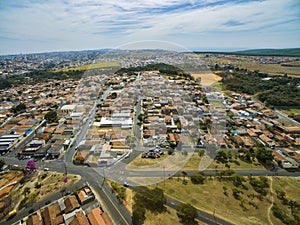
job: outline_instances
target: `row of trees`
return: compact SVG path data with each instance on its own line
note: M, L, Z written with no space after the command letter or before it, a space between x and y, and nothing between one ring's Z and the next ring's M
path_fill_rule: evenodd
M277 204L274 204L272 208L272 213L273 211L274 216L281 220L284 224L293 225L298 225L300 220L300 202L298 201L288 199L285 192L281 190L277 190L276 193L276 197L281 201L282 205L288 206L290 212L289 214L287 210L285 210Z
M264 165L267 165L271 163L274 158L273 154L272 156L272 151L263 147L258 147L254 148L246 149L242 148L238 150L238 157L243 160L249 163L251 163L253 159L254 158L255 158L261 163ZM228 163L233 161L232 158L233 156L231 151L218 151L216 155L215 160L219 163L228 164Z

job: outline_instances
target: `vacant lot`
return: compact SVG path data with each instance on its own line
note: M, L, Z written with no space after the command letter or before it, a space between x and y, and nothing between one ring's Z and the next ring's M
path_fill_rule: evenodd
M174 177L158 184L158 186L164 190L166 194L171 196L184 202L192 203L196 207L211 213L216 209L216 215L232 222L235 224L251 225L262 224L271 224L270 220L274 225L278 224L282 224L280 221L272 216L272 211L269 210L273 203L273 196L270 192L275 192L279 187L288 193L289 198L300 202L300 190L299 188L300 182L292 178L280 178L278 177L274 178L272 190L268 189L268 194L261 198L258 193L254 191L252 186L248 183L249 179L245 177L246 181L244 183L248 190L242 189L240 195L240 200L234 198L232 190L235 188L231 180L223 181L219 181L217 177L211 178L207 178L204 184L200 184L196 185L191 183L190 179L186 178L187 184L183 184L183 179ZM271 177L268 182L271 183Z
M200 78L201 78L201 84L204 86L210 86L219 81L222 79L221 77L215 74L211 73L206 73L204 74L192 74L195 79Z
M153 165L158 163L162 161L168 157L169 155L166 154L161 156L160 158L154 158L156 159L148 158L143 158L141 157L143 153L142 153L136 157L128 166L129 169L131 167L129 166L134 166L139 167Z
M164 169L167 173L167 171L182 170L186 171L191 170L199 170L199 165L201 169L212 170L226 170L225 164L219 163L211 159L206 159L203 157L201 158L198 153L199 152L190 153L189 152L187 156L183 156L179 153L177 151L175 156L166 154L161 156L161 158L154 159L148 158L141 158L141 155L137 156L133 161L128 164L126 168L129 170L154 171L161 171ZM232 160L232 162L228 162L230 169L237 170L263 170L265 169L261 164L256 161L249 163L241 160L237 158Z
M178 171L184 167L184 166L188 161L191 156L191 155L182 154L182 152L176 152L171 155L165 154L163 155L159 158L154 159L150 158L141 158L141 155L138 156L126 166L127 171L128 170L137 171L165 171L167 174L167 171Z

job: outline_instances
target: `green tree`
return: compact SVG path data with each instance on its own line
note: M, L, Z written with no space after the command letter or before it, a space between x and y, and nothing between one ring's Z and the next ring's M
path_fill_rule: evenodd
M127 199L126 198L126 188L121 185L120 184L116 182L112 182L111 184L112 188L116 194L117 198L122 201L123 200Z
M1 78L0 79L0 89L10 88L11 86L10 82L8 80Z
M20 105L14 106L12 107L11 110L12 113L17 113L24 112L26 109L26 105L23 103L18 104Z
M268 194L266 193L269 192L265 189L269 187L268 178L261 176L260 175L259 179L253 178L253 176L250 180L250 183L256 192L259 193L264 196Z
M194 224L195 222L195 217L196 219L198 215L197 210L195 207L188 203L181 203L183 204L179 204L176 208L177 212L177 215L182 223L185 224Z
M228 162L228 157L225 151L218 151L216 156L215 159L217 162L226 163Z
M240 198L240 193L241 193L239 189L237 188L232 188L232 193L235 199L240 200L241 196Z
M198 153L198 154L201 158L205 153L205 150L201 149L203 150L199 150Z
M137 139L133 136L129 135L126 137L126 141L129 146L134 147L134 143L136 140Z
M267 163L272 161L274 158L273 154L272 156L272 151L264 148L262 147L260 147L256 149L255 154L255 155L259 162L261 162L263 164L267 164Z
M117 98L117 94L118 93L115 92L111 93L111 97L112 99L116 99Z
M159 188L150 189L142 187L141 186L138 190L137 188L137 192L134 198L135 200L135 202L142 202L146 208L154 212L160 212L165 211L165 207L166 199L164 195L163 190Z
M30 188L29 187L25 187L23 191L23 194L26 196L29 192L30 194Z
M26 105L24 103L20 103L20 104L16 106L17 113L18 112L25 111L26 109Z
M146 210L144 205L140 202L135 202L135 203L132 208L132 221L133 225L142 225L144 222L146 218L145 216Z
M52 111L47 112L47 113L44 117L44 119L51 123L52 122L57 122L58 120L56 111L50 110Z
M204 174L201 172L200 172L196 174L192 174L190 177L193 184L203 184L206 178Z
M236 187L243 186L244 186L243 183L245 180L246 179L242 176L238 174L233 174L232 177L233 183Z

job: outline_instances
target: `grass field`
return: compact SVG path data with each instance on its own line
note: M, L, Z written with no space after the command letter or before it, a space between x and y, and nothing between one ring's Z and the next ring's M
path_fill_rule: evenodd
M134 160L129 163L126 167L127 170L136 171L167 171L179 171L186 164L190 157L190 155L185 155L180 152L177 152L169 156L167 153L163 155L159 158L154 159L148 158L141 158L141 155L138 155Z
M192 170L199 170L199 166L201 162L201 168L208 170L226 170L225 164L219 163L213 160L208 159L208 160L200 160L202 159L197 152L189 153L190 155L183 157L178 157L181 155L177 152L178 158L171 156L167 154L163 155L159 158L155 159L147 158L141 158L141 155L137 156L134 160L129 163L126 168L129 170L138 171L138 170L143 171L162 171L163 168L166 171L181 170L185 171ZM265 170L265 167L256 161L250 163L243 161L239 159L233 159L232 162L229 162L230 169L237 170ZM189 159L184 164L181 160L185 159ZM208 163L207 168L205 165ZM177 161L175 160L180 159Z
M258 70L263 73L267 73L270 75L282 75L287 74L290 76L300 76L300 67L293 67L283 66L280 64L261 64L253 62L252 63L249 59L242 57L237 57L233 56L229 58L223 57L225 58L210 58L206 60L208 60L215 63L224 64L233 64L237 65L241 68L245 68L252 71L257 70ZM291 62L289 63L284 63L287 64L292 64L299 65L299 63L297 62Z
M276 191L284 191L286 194L286 198L289 200L298 201L299 203L300 199L300 181L295 179L296 178L284 177L273 177L272 180L272 184L274 196L274 203L280 207L289 217L292 217L290 212L290 208L288 205L282 204L282 202L277 196ZM275 224L280 224L280 220L273 216L270 218L277 223Z
M182 177L173 177L159 183L154 183L151 187L158 187L164 190L165 195L172 197L186 203L190 203L197 208L212 214L215 209L215 215L233 223L237 225L247 225L268 224L279 225L284 224L274 216L271 209L274 204L278 205L282 210L287 213L291 210L288 205L284 205L276 196L277 191L284 191L288 200L300 202L300 181L295 179L294 177L269 177L268 180L269 188L267 188L267 195L262 197L256 192L250 184L248 177L244 177L245 181L243 183L246 187L246 189L237 188L240 190L240 198L236 199L233 195L233 190L235 187L230 179L220 181L217 177L207 178L203 184L193 184L189 178L185 178L185 185ZM150 225L163 224L161 223L156 223L156 218L162 218L158 220L164 224L180 224L176 215L168 210L168 213L157 214L153 214L147 211L145 224ZM141 178L140 178L135 177L131 179L138 184Z
M279 64L262 64L247 62L242 62L244 63L239 63L239 66L242 68L246 68L253 71L255 70L259 70L260 72L267 73L270 75L282 75L287 74L291 76L300 76L300 67L290 67L282 66Z
M184 202L190 203L196 207L211 213L216 209L216 216L221 217L238 225L274 224L274 225L281 224L279 220L273 217L269 209L273 204L271 191L269 189L267 196L260 199L249 183L248 182L248 177L244 183L247 186L248 190L242 190L241 196L241 200L235 199L232 194L232 190L234 187L231 181L219 181L217 178L207 179L203 185L196 185L186 178L188 184L183 184L182 179L174 177L156 185L164 190L166 194ZM276 182L273 181L273 191L279 188L277 184L289 194L290 198L296 201L300 201L300 190L299 186L300 182L295 180L294 178L283 178L275 177ZM224 187L225 187L227 194L224 194Z
M93 64L88 64L81 66L73 68L63 69L62 71L79 70L80 70L97 69L113 67L117 67L120 66L120 63L116 61L113 61L109 62L100 62Z
M167 212L165 212L158 214L153 213L147 210L146 213L146 219L143 225L177 225L181 224L177 216L176 211L176 210L169 207L168 206L166 211ZM198 222L199 225L203 225L206 224L198 221Z
M300 109L282 109L279 111L282 111L289 116L291 116L293 114L298 115L296 114L300 114Z
M265 168L260 164L256 161L252 163L248 163L239 159L238 159L228 163L230 165L230 169L237 170L264 170ZM183 170L198 170L199 168L199 164L206 164L202 161L201 163L201 158L198 154L197 152L193 153L189 161L185 165L182 169ZM212 161L208 166L206 169L209 170L226 170L225 164L219 163L215 162L217 161Z
M162 161L168 157L168 155L163 155L159 158L154 159L150 158L143 158L141 157L142 153L136 157L129 165L130 166L137 166L137 167L153 165L158 163Z

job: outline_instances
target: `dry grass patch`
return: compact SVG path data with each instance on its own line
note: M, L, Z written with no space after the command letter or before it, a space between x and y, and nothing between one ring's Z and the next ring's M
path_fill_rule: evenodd
M11 185L4 188L4 186L12 183L15 182L19 181L24 175L22 171L11 171L11 172L4 174L0 176L0 188L3 188L0 191L0 199L1 199L10 193L10 192L14 187L16 185Z
M132 213L133 197L133 192L132 190L127 188L126 191L126 199L124 203L125 206L130 213L131 215Z
M201 84L204 86L210 86L215 83L222 80L223 79L219 76L215 74L211 73L206 73L204 74L192 74L192 75L195 79L200 78L201 78Z
M100 62L92 64L88 64L72 68L70 68L62 70L62 71L67 72L65 71L76 70L83 70L94 69L107 68L112 67L116 67L120 66L120 63L116 61L112 61L110 62Z
M298 180L294 177L272 177L273 181L272 183L273 189L274 204L276 204L280 209L283 212L290 218L293 218L291 211L291 207L290 207L288 202L290 201L294 201L298 202L299 205L300 201L300 182L299 178ZM274 221L274 224L281 224L282 222L277 218L273 215L272 210L271 212L271 218L273 223ZM282 201L284 200L279 197L279 192L284 192L286 201ZM298 212L299 214L299 209Z
M130 169L130 166L135 166L139 167L144 166L153 165L158 163L162 161L168 157L168 155L166 154L163 155L158 158L153 159L151 158L143 158L141 157L143 153L141 153L141 154L137 156L134 160L129 163L128 166Z
M230 169L235 170L265 170L265 167L263 166L256 160L252 163L250 163L243 161L239 159L233 159L233 161L227 163L230 165ZM203 164L206 162L201 162L201 158L202 159L199 155L198 152L193 152L195 153L190 153L192 154L190 159L185 165L182 169L183 170L198 170L199 168L199 163ZM225 164L219 163L214 160L212 163L210 163L206 169L209 170L226 170Z
M65 175L60 173L52 172L42 172L32 177L27 181L26 180L24 184L19 184L16 188L16 193L15 193L19 199L23 199L24 195L29 195L34 192L38 192L38 194L34 200L33 202L35 202L43 198L68 186L75 183L76 182L80 179L80 176L76 175L68 175L68 180L66 183L62 180L67 176ZM27 192L24 190L28 189L28 191Z
M201 161L202 159L197 152L188 153L188 155L180 157L182 155L177 151L175 156L171 156L167 154L163 155L159 158L154 159L148 158L141 158L141 155L138 156L126 166L126 170L139 171L161 171L164 169L166 173L169 171L176 171L181 170L185 171L192 170L199 170L199 168L206 170L226 170L225 164L219 163L213 160L212 163L210 159ZM243 161L239 159L233 159L232 162L228 162L230 169L235 170L265 170L265 167L263 166L256 160L252 163L250 163Z
M247 197L258 194L247 184L249 190L242 190L243 194L241 194L243 200L238 200L233 197L232 190L234 187L231 181L218 181L216 177L211 180L206 180L203 185L198 185L192 184L190 180L186 178L188 181L186 185L182 182L182 178L172 178L163 182L158 185L160 188L164 189L166 194L184 202L189 203L200 209L207 211L209 213L213 213L214 209L216 209L216 216L221 217L227 220L231 221L235 224L251 225L262 224L268 224L267 215L267 209L270 205L269 196L260 201L257 197ZM224 194L223 186L227 187L227 195ZM248 203L250 202L258 207L257 209ZM241 206L242 203L244 207Z
M169 207L165 207L167 208L166 212L156 214L151 212L152 211L146 210L146 220L144 221L144 225L179 225L181 224L178 217L177 218L176 210ZM204 223L200 222L197 223L200 225L204 225Z

